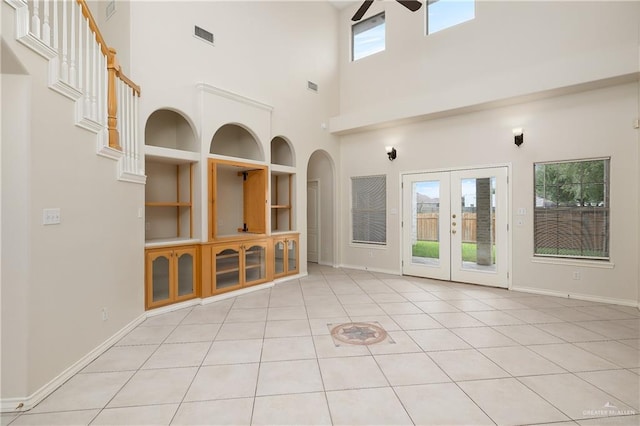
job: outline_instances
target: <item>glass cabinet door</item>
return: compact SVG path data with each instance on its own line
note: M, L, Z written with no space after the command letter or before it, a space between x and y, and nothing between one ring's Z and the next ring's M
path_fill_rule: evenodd
M195 289L194 258L194 254L192 250L181 252L176 252L177 266L177 297L189 296L195 293Z
M287 253L288 258L287 263L287 272L294 272L298 270L297 253L297 240L293 239L287 239L287 249L288 255Z
M216 289L222 289L239 285L240 283L240 257L239 249L228 248L218 253L217 253L215 258L216 266L215 270L216 274L215 279Z
M264 280L266 277L266 251L264 246L260 245L248 246L245 249L245 284L249 284L256 281Z
M284 273L285 244L283 240L279 240L275 242L274 255L274 259L275 263L274 268L274 273L276 276Z
M151 303L156 303L169 300L170 296L170 252L160 253L153 255L151 262Z

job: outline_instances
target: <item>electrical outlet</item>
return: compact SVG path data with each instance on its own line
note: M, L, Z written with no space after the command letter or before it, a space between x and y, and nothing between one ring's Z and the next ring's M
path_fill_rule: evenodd
M580 272L578 271L574 271L573 274L573 280L579 280L581 279Z
M103 321L107 321L108 319L108 311L106 307L103 307L102 310L102 319Z
M47 225L60 224L61 222L61 215L60 208L47 208L43 210L43 225Z

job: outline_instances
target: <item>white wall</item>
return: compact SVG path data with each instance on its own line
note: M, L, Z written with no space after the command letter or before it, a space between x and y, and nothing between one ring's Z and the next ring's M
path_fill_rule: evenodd
M1 334L2 338L1 353L1 381L2 397L27 395L28 391L26 378L28 373L28 322L30 309L28 303L30 266L29 261L30 245L28 219L28 213L30 202L29 159L30 151L29 120L31 81L28 75L15 75L2 73L0 77L2 97L2 105L12 105L2 111L2 168L1 183L2 205L1 284ZM3 48L3 72L4 68L7 49L6 44Z
M512 287L595 297L634 305L638 297L637 279L638 240L638 205L634 197L638 190L638 157L637 130L632 129L632 121L638 112L638 83L630 83L505 107L349 135L341 137L341 188L349 188L351 176L386 173L388 212L395 208L399 214L388 214L388 246L384 249L372 250L349 245L349 191L345 190L341 198L342 205L341 226L344 231L340 241L344 265L387 271L400 272L400 231L401 208L400 173L481 165L512 164L511 188L513 213L520 207L528 209L522 226L512 226L513 237L511 283ZM566 264L534 263L532 253L533 239L532 209L534 196L532 179L534 162L576 159L611 156L611 260L610 269ZM512 127L524 127L524 144L519 148L513 144ZM384 152L384 145L395 145L399 157L391 163ZM580 271L582 279L578 281L571 280L573 271Z
M3 40L16 56L31 77L28 92L22 83L15 87L2 84L10 89L2 99L2 124L16 116L8 136L3 132L3 188L2 192L3 220L17 219L16 231L2 233L2 325L15 325L16 333L2 334L2 350L10 350L7 362L15 355L22 358L15 367L3 365L2 398L28 398L143 313L143 271L144 227L137 210L144 206L144 186L117 181L117 163L96 155L96 135L74 125L74 102L47 88L47 61L13 40L15 14L11 7L2 1ZM42 222L43 208L61 208L61 224L44 226ZM108 310L109 320L102 321L102 307ZM14 100L18 109L11 116ZM12 266L26 268L22 271L12 270ZM7 380L4 373L15 369ZM14 254L8 248L17 249Z
M304 232L306 228L306 168L310 155L320 147L335 157L339 150L336 138L321 126L338 112L337 57L338 30L337 11L327 2L255 2L229 1L222 2L130 2L131 23L131 76L142 88L140 121L142 126L153 111L162 108L178 110L195 123L202 143L201 152L207 153L216 125L226 123L233 111L222 110L199 94L195 84L202 82L272 107L272 111L267 119L267 128L247 122L252 117L240 115L237 121L253 131L257 135L268 163L271 137L284 136L295 146L295 230ZM215 34L215 47L193 36L194 24ZM300 247L302 272L306 272L306 241L303 237ZM206 178L200 181L202 203L206 207ZM320 92L314 93L306 88L309 80L318 84ZM206 238L204 220L199 238Z
M395 2L375 2L367 16L386 10L386 51L350 63L350 17L357 5L342 11L340 28L340 115L331 120L331 131L342 131L402 118L419 116L452 109L638 72L638 58L640 2L614 1L476 1L476 19L428 36L424 35L425 7L413 14Z

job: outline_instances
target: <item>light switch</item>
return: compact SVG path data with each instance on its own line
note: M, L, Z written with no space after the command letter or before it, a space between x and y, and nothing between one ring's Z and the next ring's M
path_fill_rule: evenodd
M47 209L43 209L43 225L47 225L60 224L61 220L61 217L60 208L45 208Z

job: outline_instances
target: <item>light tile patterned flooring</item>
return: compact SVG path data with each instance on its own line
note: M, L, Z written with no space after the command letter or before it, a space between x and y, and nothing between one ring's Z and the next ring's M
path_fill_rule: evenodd
M370 425L377 424L504 425L537 424L588 425L640 425L640 312L635 308L520 293L484 287L309 265L309 277L216 303L189 308L149 318L28 413L2 415L2 425L49 424L235 424L317 424ZM327 324L373 321L385 328L395 343L383 342L372 346L334 345Z

